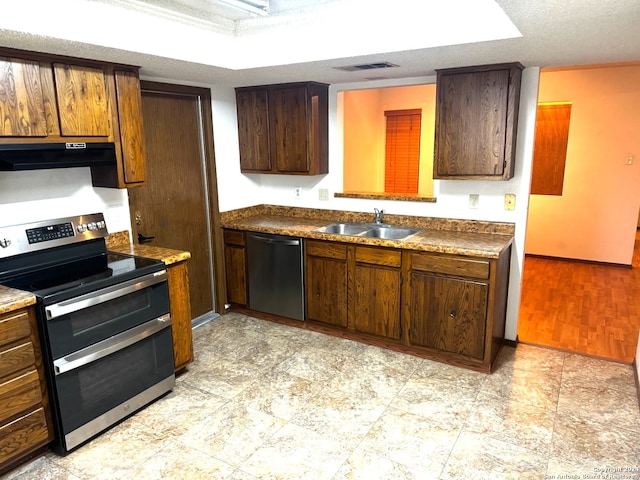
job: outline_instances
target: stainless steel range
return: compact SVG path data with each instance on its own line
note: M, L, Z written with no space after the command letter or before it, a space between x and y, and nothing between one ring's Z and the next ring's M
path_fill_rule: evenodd
M54 450L61 455L67 453L171 390L175 383L167 275L164 263L153 260L107 252L104 237L108 234L103 214L93 214L0 228L0 284L33 293L37 299L38 322L56 435Z

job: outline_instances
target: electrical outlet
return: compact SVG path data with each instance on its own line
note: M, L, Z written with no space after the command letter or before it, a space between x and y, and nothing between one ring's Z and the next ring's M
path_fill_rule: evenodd
M320 188L318 191L318 196L320 201L328 201L329 199L329 190L325 188Z
M295 187L294 188L294 198L297 199L301 199L301 187L297 186Z
M469 208L472 209L478 209L479 207L479 194L469 194Z
M504 198L504 209L507 210L515 210L516 195L507 193Z

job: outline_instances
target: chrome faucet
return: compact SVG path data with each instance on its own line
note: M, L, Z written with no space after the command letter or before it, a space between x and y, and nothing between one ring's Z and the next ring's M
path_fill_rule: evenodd
M374 208L375 216L375 222L376 224L380 224L382 223L382 219L384 212L383 210L380 210L376 208Z

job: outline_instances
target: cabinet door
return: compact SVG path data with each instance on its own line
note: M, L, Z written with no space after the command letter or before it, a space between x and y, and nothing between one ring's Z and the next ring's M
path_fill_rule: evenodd
M176 371L180 370L193 360L192 321L189 284L187 263L183 261L179 263L171 265L168 269L168 282L170 301L170 310L172 321L172 330L174 353L174 367Z
M104 71L102 69L82 66L57 63L53 65L60 124L60 132L62 136L81 136L94 137L99 136L108 137L111 132L109 117L109 108Z
M502 64L489 66L475 67L438 71L436 113L436 127L434 161L434 178L453 179L488 179L507 180L513 176L513 156L516 132L521 72L521 64Z
M369 265L356 265L354 271L354 278L355 286L350 306L353 310L354 329L359 332L372 334L394 339L400 339L400 270Z
M36 62L0 57L0 136L21 137L29 137L46 136L47 132L46 126L44 104L40 74L40 65Z
M342 244L334 244L330 242L323 242L307 241L305 245L306 314L308 319L345 327L347 326L347 261L346 246Z
M237 108L237 115L241 172L269 172L271 168L269 145L269 130L267 89L257 89L255 90L238 90L236 94Z
M486 327L488 284L415 272L414 272L411 275L411 309L409 339L411 344L459 354L483 360Z
M272 162L278 172L304 173L310 171L309 144L309 136L308 131L310 123L307 110L307 98L308 94L306 86L298 87L276 88L269 91L270 150Z
M144 183L145 177L146 148L142 112L142 102L139 79L136 72L115 70L116 97L120 138L123 168L123 175L125 183Z
M227 302L231 304L235 304L243 306L247 306L247 288L246 265L246 253L244 237L244 233L237 231L230 231L224 230L225 250L225 264L226 278Z

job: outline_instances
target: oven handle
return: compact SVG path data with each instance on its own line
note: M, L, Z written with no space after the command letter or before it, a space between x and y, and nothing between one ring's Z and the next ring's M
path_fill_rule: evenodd
M130 329L126 331L58 359L53 362L55 376L60 375L98 360L104 357L123 349L148 337L172 325L172 320L170 314L166 314L160 317Z
M134 279L76 297L45 307L45 312L48 321L92 306L100 304L162 282L168 278L167 270L165 269L142 277Z

